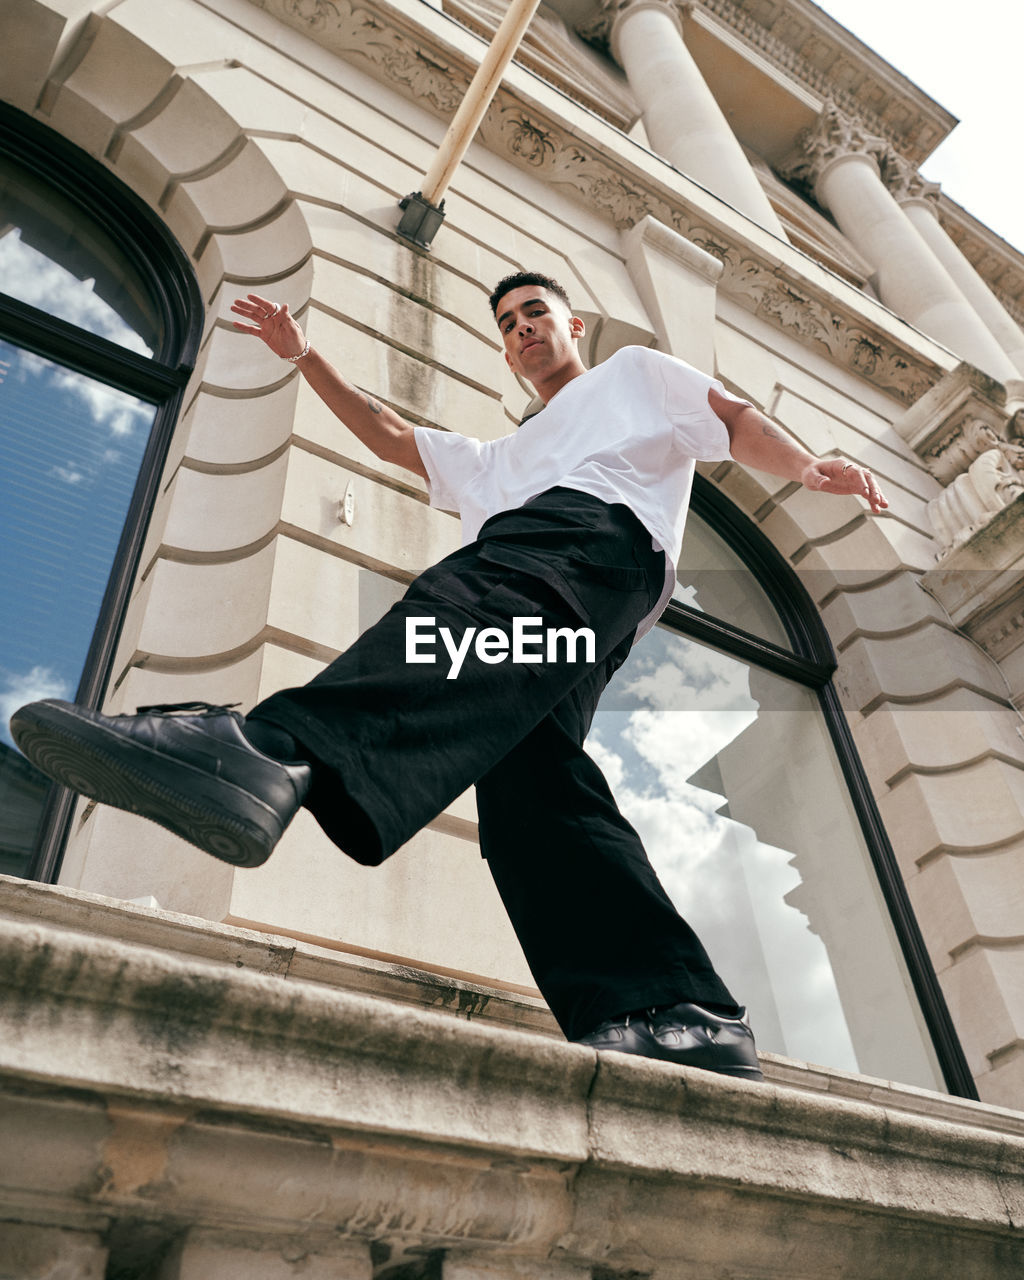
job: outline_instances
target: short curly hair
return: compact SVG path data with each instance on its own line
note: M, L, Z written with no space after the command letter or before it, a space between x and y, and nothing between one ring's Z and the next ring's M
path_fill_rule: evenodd
M515 289L527 286L541 286L559 298L571 312L572 308L568 295L563 287L555 280L541 273L525 271L508 275L499 282L491 294L489 300L493 315L497 317L498 304L505 295Z

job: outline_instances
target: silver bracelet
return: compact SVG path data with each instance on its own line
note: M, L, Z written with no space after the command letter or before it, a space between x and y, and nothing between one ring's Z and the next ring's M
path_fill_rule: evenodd
M311 349L311 343L307 338L304 348L299 354L283 358L294 364L298 362L307 356Z

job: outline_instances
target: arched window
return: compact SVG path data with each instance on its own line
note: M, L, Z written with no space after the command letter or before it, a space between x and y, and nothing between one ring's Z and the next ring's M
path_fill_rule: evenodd
M749 1007L760 1049L819 1064L971 1097L977 1096L830 679L836 664L826 631L798 579L763 535L708 483L697 478L673 601L656 630L633 651L604 696L587 745L605 770L625 815L637 826L666 890L697 930L726 982Z
M186 258L157 219L100 165L20 112L0 106L0 510L4 551L0 564L0 802L0 872L50 880L56 869L71 806L68 794L50 784L12 748L7 721L15 707L36 697L59 696L97 706L103 694L167 444L199 340L202 302Z

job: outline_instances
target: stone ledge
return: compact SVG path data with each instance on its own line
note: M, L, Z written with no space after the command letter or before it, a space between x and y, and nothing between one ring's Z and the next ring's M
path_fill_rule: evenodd
M465 975L425 969L401 962L352 952L308 938L262 931L238 922L221 923L62 886L46 885L0 875L0 920L40 924L189 958L190 962L223 965L286 979L311 983L484 1024L538 1034L562 1042L562 1034L540 996L512 987L502 988ZM1000 1110L916 1087L765 1053L760 1057L766 1076L777 1086L882 1106L889 1110L966 1122L1024 1136L1024 1112Z
M0 875L0 918L48 925L186 956L197 962L207 961L280 977L305 981L422 1008L430 1008L476 1021L509 1026L561 1039L556 1023L538 995L482 984L464 976L424 970L410 965L337 949L312 939L263 932L236 924L225 924L61 886L44 885Z
M704 1274L684 1261L715 1257L722 1277L756 1274L873 1279L889 1272L873 1264L893 1249L907 1277L942 1274L941 1265L978 1280L1017 1275L1024 1234L1024 1115L849 1077L861 1100L815 1089L757 1085L588 1049L282 976L291 948L255 934L149 916L153 933L178 952L139 944L147 913L51 889L6 881L7 918L0 918L0 1143L22 1156L0 1167L0 1199L6 1219L116 1235L126 1220L164 1231L252 1231L318 1246L342 1238L400 1249L511 1251L515 1256L686 1278ZM109 929L108 937L72 927L86 912ZM775 1060L769 1073L794 1078L798 1067ZM184 940L205 945L205 958L186 954ZM49 905L51 922L31 921Z

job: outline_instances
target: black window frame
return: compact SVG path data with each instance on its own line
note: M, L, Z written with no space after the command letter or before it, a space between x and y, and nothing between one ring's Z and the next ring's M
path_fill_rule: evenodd
M793 648L787 649L683 603L671 601L660 622L673 631L808 687L816 694L848 790L945 1083L951 1095L978 1100L978 1092L914 912L898 864L832 679L839 663L819 611L798 576L767 536L706 477L695 475L690 511L705 521L747 567L770 598Z
M0 102L0 153L17 163L74 206L83 219L115 238L129 267L142 279L162 319L162 337L152 357L143 356L0 292L0 338L155 406L156 412L75 695L76 703L98 709L106 692L130 594L135 578L166 458L201 341L204 317L203 301L190 260L165 225L141 199L104 166L61 135L12 106ZM59 873L76 798L68 789L53 784L46 801L26 879L55 884Z

